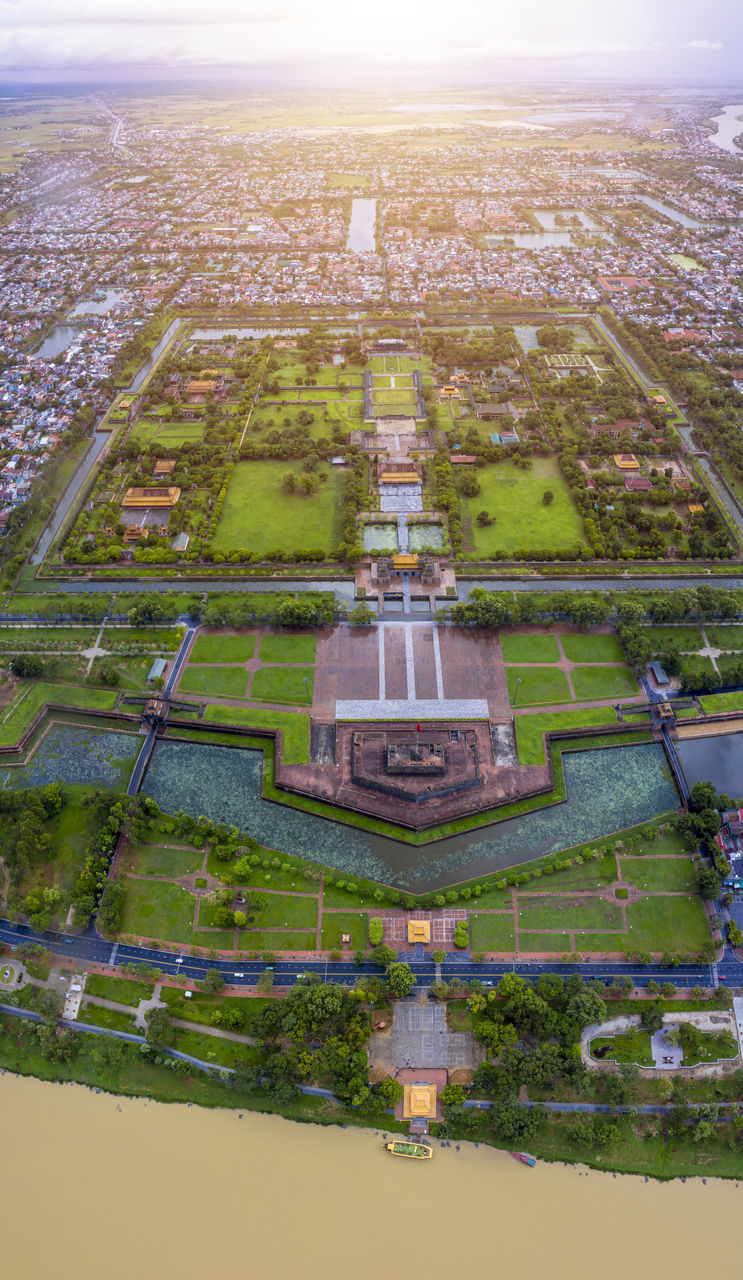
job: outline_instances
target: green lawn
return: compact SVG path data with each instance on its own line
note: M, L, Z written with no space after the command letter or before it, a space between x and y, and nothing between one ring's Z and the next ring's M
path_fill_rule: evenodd
M241 663L250 660L254 655L256 636L243 634L227 635L217 633L203 634L198 635L189 656L189 663Z
M203 1032L179 1029L176 1033L175 1048L203 1061L212 1061L221 1066L233 1066L238 1062L250 1061L255 1063L258 1059L258 1051L251 1046Z
M545 755L543 735L547 732L569 730L582 727L599 726L616 722L616 714L612 708L595 708L548 713L540 715L516 715L515 721L519 763L527 765L540 765L545 763Z
M318 907L318 899L314 897L304 897L272 893L264 895L265 905L250 922L251 928L260 930L278 928L310 929L317 927Z
M501 634L500 639L504 662L509 663L544 663L549 664L557 662L559 658L559 652L556 638L552 635L540 635L508 632Z
M194 896L176 884L165 882L138 881L125 877L125 896L120 933L185 943L191 941L194 906Z
M351 944L344 944L344 949L351 952L368 947L368 912L342 912L324 913L322 923L322 949L333 949L341 947L340 934L351 934Z
M572 633L563 633L561 637L563 650L566 657L577 663L623 663L625 659L622 646L617 636L613 634L600 634L588 635Z
M316 932L270 931L249 931L240 931L240 946L243 951L247 949L277 951L312 951L316 949Z
M517 666L507 667L508 692L512 708L516 706L544 705L563 702L570 702L571 698L565 674L560 669Z
M726 693L703 696L699 700L705 713L712 714L730 711L743 710L743 691L736 691Z
M530 471L523 471L511 462L487 465L476 471L481 490L475 498L461 498L466 527L465 532L479 558L492 559L500 552L510 555L522 551L533 553L568 549L586 545L582 520L575 506L568 486L561 473L557 460L553 458L536 458ZM483 528L476 523L476 515L485 509L495 521L491 526ZM554 501L548 506L543 505L543 495L547 489L554 493Z
M20 681L13 699L0 718L0 745L10 745L16 743L24 731L45 703L52 703L71 708L112 710L118 697L117 691L42 681Z
M703 638L698 627L683 625L674 626L670 625L659 625L645 628L645 633L654 645L654 651L658 651L671 643L682 652L696 652L703 647Z
M60 649L81 651L93 646L98 633L97 629L61 626L44 627L3 625L0 629L0 652L10 652L31 650L52 651Z
M314 664L316 655L316 637L312 634L264 634L261 639L259 654L260 660L267 664Z
M710 646L724 650L737 651L743 650L743 625L710 625L704 627Z
M228 553L236 549L262 555L274 551L295 552L319 548L327 553L337 545L340 535L339 518L342 490L342 476L332 472L313 496L307 497L297 493L287 493L281 482L282 476L291 469L291 464L284 461L265 460L238 463L232 475L222 513L213 540L214 551Z
M636 857L622 856L620 862L623 879L630 883L650 892L682 892L697 889L697 879L691 858L687 857L667 858L658 858L650 856Z
M653 1066L653 1058L651 1050L651 1038L650 1033L639 1028L632 1028L629 1032L608 1037L598 1037L591 1041L590 1048L591 1055L595 1057L595 1050L605 1047L608 1051L599 1060L627 1064L635 1064L639 1066Z
M240 667L192 667L189 663L182 675L179 684L179 692L184 692L212 696L244 699L246 694L248 678L245 670Z
M135 1007L142 1001L150 998L154 989L153 984L143 982L97 974L89 974L85 987L86 994L104 998Z
M515 934L513 912L508 912L501 914L483 914L476 912L469 912L470 934L470 951L513 952L515 945Z
M631 696L639 693L637 682L627 667L595 667L588 666L574 668L571 673L575 698L580 701L587 700Z
M95 683L103 683L103 671L113 667L119 674L119 683L117 687L123 690L142 691L148 687L147 680L153 661L152 655L143 658L127 657L114 655L94 659L88 679Z
M200 870L204 859L204 852L200 849L182 849L159 845L139 843L125 853L123 860L127 870L138 875L164 877L175 879Z
M698 953L710 939L706 916L699 895L687 896L652 896L626 906L629 930L626 935L616 934L609 944L606 936L586 934L581 938L580 947L581 951L648 951L658 953L681 951L687 953Z
M294 713L247 707L236 708L210 704L206 710L205 719L218 724L231 724L256 728L281 729L283 736L283 758L286 764L309 764L309 715L302 713Z
M613 883L617 877L616 859L614 853L607 853L600 859L591 859L583 864L550 874L541 876L537 886L532 881L528 888L517 889L517 893L538 890L539 894L548 893L563 893L572 890L594 889Z
M601 898L560 897L554 896L532 899L519 895L518 902L519 929L535 931L543 929L622 929L622 911L617 904Z
M559 933L533 933L519 932L519 953L566 953L572 950L569 934Z
M122 1011L105 1008L83 1002L78 1017L78 1021L109 1029L142 1034L140 1030L135 1026L134 1014L129 1014Z
M250 691L250 700L270 702L282 702L297 705L311 705L313 691L314 669L310 667L265 667L258 670L254 675Z

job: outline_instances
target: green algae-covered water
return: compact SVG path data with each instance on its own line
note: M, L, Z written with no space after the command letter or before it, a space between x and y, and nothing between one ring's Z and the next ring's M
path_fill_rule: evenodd
M268 847L414 892L426 892L552 853L644 821L677 805L678 797L660 744L651 743L564 754L566 802L422 846L414 846L266 800L261 797L262 751L175 741L157 742L142 790L155 798L165 812L180 810L237 825Z

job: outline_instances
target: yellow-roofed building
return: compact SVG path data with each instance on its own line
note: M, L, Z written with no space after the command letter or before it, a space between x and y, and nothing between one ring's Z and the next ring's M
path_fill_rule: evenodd
M418 567L418 556L415 554L400 553L392 556L393 567L395 571L405 571L416 570Z
M404 1085L403 1118L408 1120L417 1119L436 1119L437 1095L436 1085L421 1083L420 1084Z
M420 481L420 477L416 471L402 471L396 472L384 471L379 474L379 482L387 484L418 484Z
M408 943L415 943L420 942L425 943L429 943L431 939L431 930L430 921L424 920L408 920Z
M632 470L639 469L639 464L634 454L619 454L614 456L614 462L619 469L628 470Z
M166 488L158 487L132 487L127 490L122 504L123 508L171 508L175 506L181 495L181 489L175 486Z

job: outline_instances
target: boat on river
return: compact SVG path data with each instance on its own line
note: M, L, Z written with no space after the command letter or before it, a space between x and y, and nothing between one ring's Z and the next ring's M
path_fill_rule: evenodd
M536 1163L535 1158L529 1154L525 1152L512 1151L510 1154L515 1159L525 1164L529 1167L534 1167Z
M386 1150L396 1156L419 1159L432 1159L433 1151L432 1147L427 1144L401 1140L394 1140L385 1144Z

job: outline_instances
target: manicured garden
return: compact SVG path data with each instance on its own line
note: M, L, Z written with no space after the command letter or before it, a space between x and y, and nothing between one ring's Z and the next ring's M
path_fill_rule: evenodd
M202 632L197 637L189 654L189 664L206 663L221 664L240 663L248 661L254 656L256 638L255 634L227 634Z
M536 663L555 664L559 659L559 650L556 638L553 634L534 634L514 632L504 632L499 636L504 663Z

